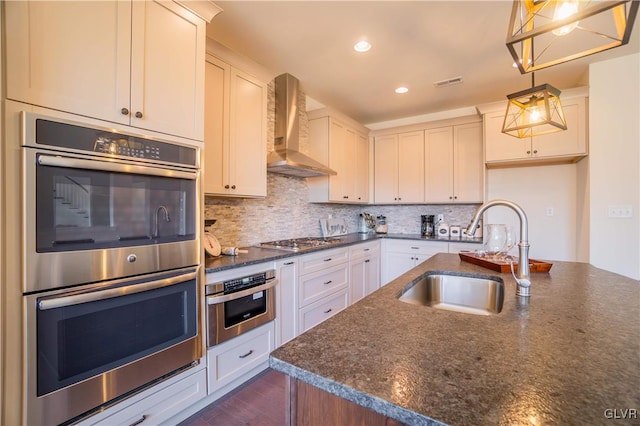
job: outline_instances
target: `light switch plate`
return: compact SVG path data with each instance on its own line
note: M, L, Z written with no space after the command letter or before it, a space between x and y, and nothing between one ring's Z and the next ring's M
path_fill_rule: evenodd
M632 205L609 205L608 208L608 218L630 218L633 216L632 211Z

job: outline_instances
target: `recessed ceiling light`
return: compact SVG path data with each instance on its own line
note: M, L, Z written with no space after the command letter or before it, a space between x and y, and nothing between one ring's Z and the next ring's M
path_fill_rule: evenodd
M372 46L371 45L368 41L364 40L361 40L354 45L354 50L356 50L358 52L365 52L371 49Z
M402 86L395 89L395 93L402 94L406 93L410 90L406 87L404 87Z

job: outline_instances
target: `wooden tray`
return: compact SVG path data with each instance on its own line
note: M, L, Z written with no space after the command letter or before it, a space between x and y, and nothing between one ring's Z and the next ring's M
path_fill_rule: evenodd
M510 273L511 269L510 264L507 262L480 257L473 253L459 253L459 257L463 261L478 265L501 273ZM550 263L533 259L529 259L530 273L542 273L549 272L552 266L552 263ZM518 272L517 258L514 258L514 271Z

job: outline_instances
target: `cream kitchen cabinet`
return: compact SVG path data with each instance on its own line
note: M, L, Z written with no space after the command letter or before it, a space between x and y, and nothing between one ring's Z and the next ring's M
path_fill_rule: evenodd
M383 260L382 261L382 286L388 283L439 252L448 253L449 249L447 241L431 241L405 240L393 239L384 239L382 243Z
M365 128L351 124L331 116L328 111L322 110L309 112L309 122L310 142L309 153L312 158L326 165L337 173L336 175L307 178L310 202L328 202L358 204L366 204L369 199L369 146Z
M466 124L429 129L425 131L425 189L424 200L428 203L483 203L484 172L483 155L482 122L475 122Z
M298 278L298 333L303 333L323 321L329 318L348 306L349 268L349 251L347 247L325 250L299 257L300 274Z
M391 203L424 203L424 130L416 131L375 137L374 146L374 196L376 204Z
M205 85L205 143L202 181L205 194L210 195L237 197L266 197L266 179L267 85L258 79L210 55L207 55Z
M506 108L498 111L488 112L484 115L485 135L485 158L487 167L501 167L521 165L568 163L576 162L588 155L587 116L586 99L581 97L566 99L561 99L567 125L567 130L530 138L520 139L505 134L501 132Z
M14 1L5 3L7 98L27 103L135 127L183 137L199 141L203 141L204 76L205 40L206 22L175 2L161 1L77 1L69 2Z
M278 347L292 339L298 335L297 307L298 287L298 273L299 265L297 257L292 257L275 262L276 270L276 275L279 282L276 292L277 301L276 304L276 317L275 321L276 327L275 333L276 347Z
M374 291L380 287L380 241L374 241L355 245L350 247L350 267L349 286L350 290L349 297L349 304L353 304Z

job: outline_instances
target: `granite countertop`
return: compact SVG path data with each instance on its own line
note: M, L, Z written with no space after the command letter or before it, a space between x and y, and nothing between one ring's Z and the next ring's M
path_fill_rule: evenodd
M340 243L314 248L300 252L296 252L274 249L263 248L255 246L249 247L242 247L249 253L241 253L236 256L230 256L206 257L205 262L205 273L212 273L224 270L287 258L312 253L312 252L342 247L382 238L400 239L443 242L460 242L482 244L482 238L475 238L471 239L459 238L450 239L446 238L425 237L418 234L398 234L352 233L338 237L341 241Z
M409 425L452 424L599 424L608 422L606 415L628 409L640 410L640 282L581 263L554 262L550 273L532 274L532 297L524 300L515 296L515 282L510 274L501 274L461 261L456 254L438 254L350 307L274 351L270 358L270 367ZM481 316L412 305L396 300L402 289L430 270L453 270L499 276L505 281L505 299L502 312L495 315Z

